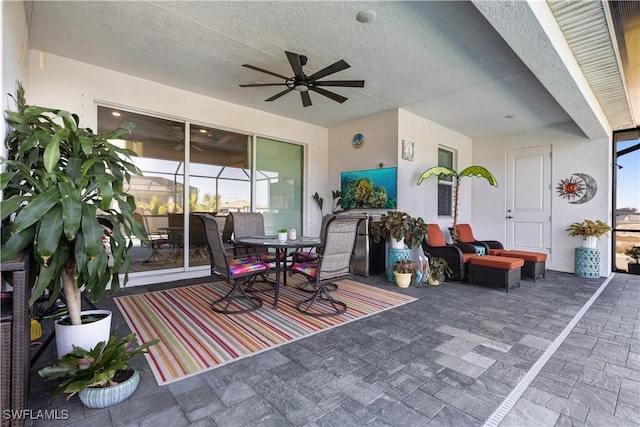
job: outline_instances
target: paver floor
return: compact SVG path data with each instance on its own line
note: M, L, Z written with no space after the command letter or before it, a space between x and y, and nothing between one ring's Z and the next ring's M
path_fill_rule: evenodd
M587 279L564 273L549 271L546 278L532 282L525 279L507 294L503 289L449 282L440 286L400 289L381 276L355 277L358 281L418 297L416 301L165 386L159 386L147 368L133 397L118 405L100 410L85 409L76 396L67 402L63 396L47 403L47 393L55 386L34 374L56 354L49 348L34 366L29 407L33 410L68 410L67 420L28 420L27 425L93 426L98 425L131 426L309 426L482 426L534 367L606 279ZM498 424L502 426L562 426L566 425L621 426L640 426L640 276L616 274ZM129 331L111 298L105 298L100 307L114 310L114 323ZM137 293L169 287L176 283L125 289L124 293ZM144 367L147 363L142 357L137 363Z

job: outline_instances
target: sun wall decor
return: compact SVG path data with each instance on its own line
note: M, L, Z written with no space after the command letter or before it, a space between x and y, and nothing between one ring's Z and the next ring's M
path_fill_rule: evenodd
M565 199L572 204L582 204L592 200L597 191L597 184L594 178L589 175L582 173L574 173L569 178L561 179L556 188L560 197Z

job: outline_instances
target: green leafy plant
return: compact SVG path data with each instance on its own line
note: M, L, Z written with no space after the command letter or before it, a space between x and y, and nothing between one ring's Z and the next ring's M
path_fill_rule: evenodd
M332 207L332 213L335 213L339 206L341 206L341 202L342 192L339 190L332 190L332 200L333 198ZM324 199L320 196L318 192L315 192L312 196L313 200L317 203L321 212L321 215L323 215L323 205Z
M402 259L395 263L392 267L393 271L400 273L406 274L410 274L414 273L414 268L413 261L412 261L408 259Z
M278 233L287 233L287 229L285 228L280 228L282 229L278 229Z
M84 288L94 303L100 300L109 282L113 293L121 287L119 272L125 271L122 287L128 280L129 257L127 250L133 245L131 237L135 236L146 243L147 235L133 215L136 205L133 196L125 191L131 174L141 175L140 170L130 161L133 151L114 146L109 140L123 138L135 127L129 123L105 134L94 134L89 128L80 128L78 116L62 110L25 105L23 89L19 87L17 99L18 112L6 111L6 122L11 130L6 139L9 157L1 160L6 168L0 175L0 189L4 194L0 207L2 226L2 248L0 259L4 261L15 258L23 251L32 249L35 253L37 282L32 290L30 303L36 302L49 288L51 304L57 299L62 288L72 325L81 325L81 293Z
M124 338L119 338L113 333L107 342L103 341L99 342L93 349L89 350L74 346L72 351L50 365L39 370L37 374L48 380L63 379L52 393L52 397L61 393L69 394L67 400L77 393L89 387L105 387L117 384L117 375L122 371L138 369L129 363L129 359L139 354L146 353L147 348L158 343L158 338L137 347L136 333L132 333Z
M452 277L453 273L448 264L444 258L429 256L429 273L432 279L436 279L438 282L442 282L448 277Z
M593 237L599 238L602 236L606 236L612 229L607 223L600 220L594 220L586 219L581 222L576 222L570 225L565 231L568 231L570 236L574 236Z
M441 166L437 166L428 169L422 173L418 179L417 184L420 185L423 180L433 175L437 176L440 180L446 177L452 177L455 179L453 196L454 200L453 225L451 234L454 242L457 242L457 230L456 228L458 216L459 196L459 191L461 178L466 177L474 177L485 178L491 186L497 187L498 185L497 179L485 168L481 166L470 166L458 172L453 169Z
M426 234L427 226L421 217L415 218L404 212L400 211L388 211L386 214L381 216L379 221L372 222L371 233L374 242L378 243L382 239L388 240L392 238L399 240L404 239L405 244L411 248L419 246L425 238Z

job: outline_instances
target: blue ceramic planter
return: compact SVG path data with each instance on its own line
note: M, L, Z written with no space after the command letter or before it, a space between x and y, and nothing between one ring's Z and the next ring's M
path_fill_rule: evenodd
M80 401L86 406L90 408L105 408L119 403L127 399L137 388L140 378L138 371L134 371L134 374L127 380L114 386L95 388L86 388L79 393Z

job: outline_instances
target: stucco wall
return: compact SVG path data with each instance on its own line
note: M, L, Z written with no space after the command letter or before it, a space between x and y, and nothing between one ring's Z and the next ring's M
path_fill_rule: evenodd
M581 245L581 240L577 237L570 237L565 230L568 225L586 218L603 220L611 224L611 143L609 139L588 140L574 124L562 124L514 134L509 134L491 138L474 140L473 162L485 167L493 173L501 184L498 189L488 188L482 180L473 180L472 211L472 223L477 238L492 239L506 241L506 226L505 222L506 198L506 154L509 149L523 148L550 145L552 150L551 183L551 257L546 267L553 270L574 273L574 248ZM576 172L589 174L597 181L598 191L592 200L583 204L571 204L559 197L555 188L560 180L569 177ZM601 275L606 277L611 271L611 240L604 237L597 242L601 253Z

